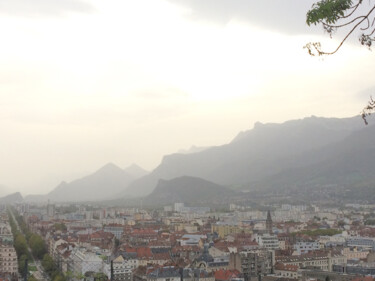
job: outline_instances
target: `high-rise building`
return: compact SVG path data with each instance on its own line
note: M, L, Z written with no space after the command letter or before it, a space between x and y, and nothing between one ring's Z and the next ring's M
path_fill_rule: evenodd
M174 206L174 211L177 212L181 212L181 210L185 207L184 203L175 203Z
M54 218L55 212L55 205L53 204L48 203L47 208L47 213L48 217L52 218L53 216Z
M245 281L258 280L259 276L265 276L269 275L273 273L273 265L275 264L274 255L274 251L264 250L255 250L255 251L235 253L230 253L230 258L229 269L236 269L242 273L243 273Z
M272 228L273 226L272 227L272 222L271 213L269 209L267 213L266 226L266 232L269 234L273 234Z
M1 261L0 266L0 273L5 274L5 273L9 274L15 278L17 278L18 274L18 266L17 255L14 246L10 243L4 243L0 242L0 257Z

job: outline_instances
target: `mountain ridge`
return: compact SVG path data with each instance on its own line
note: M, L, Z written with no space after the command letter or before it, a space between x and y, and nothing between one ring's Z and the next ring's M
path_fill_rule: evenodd
M186 186L184 179L189 176L189 182L194 182L193 178L199 178L201 186L203 180L217 185L218 191L223 187L230 187L250 191L273 189L290 189L309 186L321 186L335 182L339 184L350 183L369 183L375 179L371 173L371 167L375 166L375 155L369 154L368 150L375 151L375 125L365 126L361 118L357 116L348 118L328 118L312 116L296 120L290 120L280 124L272 123L264 124L256 122L253 129L241 132L235 136L231 142L218 146L209 147L201 151L186 154L176 153L164 156L160 164L152 172L147 172L135 165L122 169L113 164L109 163L90 176L107 174L106 182L96 179L105 191L94 197L91 193L97 193L86 188L85 194L77 196L83 201L93 201L97 200L142 197L146 200L153 201L149 195L159 198L157 192L161 192L160 186L173 180L177 189L181 186ZM67 198L66 194L73 194L76 187L75 183L86 178L67 183L63 182L47 197L58 201L62 198L77 201L72 196ZM124 180L124 174L131 169L142 172L143 176L131 179L131 176ZM114 182L122 182L113 189L109 188L103 188L104 183L108 185ZM362 148L358 153L358 148Z
M326 118L313 116L302 119L292 120L279 124L272 123L266 124L256 123L253 129L240 133L229 143L221 146L211 147L201 152L190 154L173 154L164 156L162 162L150 174L131 183L123 195L127 196L131 195L143 196L151 193L159 179L171 179L185 175L202 178L223 185L242 185L251 182L258 182L266 178L279 173L284 169L293 167L293 159L302 153L315 149L319 149L327 145L341 140L364 127L362 119L358 117L344 118Z

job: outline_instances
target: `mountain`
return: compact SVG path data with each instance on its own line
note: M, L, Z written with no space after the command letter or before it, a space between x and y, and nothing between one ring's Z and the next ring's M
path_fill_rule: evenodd
M211 147L199 152L184 154L178 153L165 156L159 166L149 174L135 164L123 170L112 164L107 165L92 175L69 183L64 182L43 198L58 201L88 201L127 198L130 203L134 197L144 196L145 203L152 204L159 202L170 203L174 201L207 202L206 197L200 197L205 185L200 181L212 182L212 191L215 187L219 192L207 198L218 201L222 198L236 197L238 194L227 195L222 189L228 187L232 189L252 191L260 194L290 191L294 195L301 191L310 194L314 190L322 196L328 187L335 187L331 194L346 197L357 186L362 194L370 194L375 182L375 174L372 169L375 165L375 122L370 122L370 126L365 126L360 116L346 119L313 117L289 121L279 124L262 124L257 122L253 129L240 133L229 143L221 146ZM180 186L190 192L184 196Z
M43 194L30 194L25 196L24 200L28 202L48 202L49 199L47 195L45 194L41 195Z
M135 164L133 164L128 167L124 169L125 173L126 173L132 177L134 178L132 179L137 179L142 177L150 173L139 166Z
M160 179L157 185L151 194L150 194L143 199L143 203L149 205L163 205L170 204L174 202L180 202L188 204L210 204L217 203L215 204L225 203L227 199L229 199L237 194L237 193L230 189L206 180L199 178L186 176L182 176L171 180L164 180Z
M125 189L135 178L122 169L111 163L109 163L97 171L93 174L69 183L63 182L52 191L46 195L47 198L54 201L94 201L107 199Z
M365 127L360 130L354 132L350 135L342 140L326 146L320 149L314 149L294 160L300 163L305 160L305 165L288 169L281 172L258 183L258 186L274 188L293 188L321 186L342 187L351 189L356 186L360 186L365 189L369 187L375 188L375 175L374 171L375 163L375 125Z
M200 152L205 150L209 148L210 147L199 147L192 145L189 149L185 150L186 149L181 149L177 152L180 154L188 154Z
M9 204L19 202L23 202L23 198L21 194L22 193L17 192L16 193L10 194L6 196L0 198L0 203L5 203Z
M326 157L325 153L316 153L323 150L327 146L336 144L359 131L367 129L360 117L346 118L324 118L312 116L304 119L288 121L281 124L262 124L257 122L252 130L242 132L230 143L222 146L212 147L200 152L189 154L173 154L164 157L160 165L148 175L141 178L130 184L123 194L125 196L143 196L151 193L160 179L168 180L186 175L203 179L227 186L247 188L291 170L298 169L319 163L322 159L317 156Z

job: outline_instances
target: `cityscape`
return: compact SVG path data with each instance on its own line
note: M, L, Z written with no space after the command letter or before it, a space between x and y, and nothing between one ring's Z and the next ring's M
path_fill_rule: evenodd
M226 211L215 211L207 207L188 207L179 202L157 209L106 207L82 204L32 204L20 202L1 205L1 273L10 280L17 280L27 276L27 280L140 280L204 280L208 281L292 280L371 280L369 276L375 275L375 241L374 214L375 204L347 204L339 208L309 204L299 205L287 204L267 206L269 210L260 210L230 203Z

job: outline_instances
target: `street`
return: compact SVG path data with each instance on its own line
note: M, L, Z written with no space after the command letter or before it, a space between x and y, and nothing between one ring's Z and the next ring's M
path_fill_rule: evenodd
M34 258L33 254L28 244L27 243L28 250L37 269L37 271L33 272L33 276L38 280L43 281L50 281L50 279L46 273L44 271L40 261ZM18 230L22 233L23 233L20 227L19 226L18 221L16 220L14 215L11 209L9 209L11 215L15 223ZM33 263L30 260L29 264ZM22 279L19 280L23 280L23 277Z

